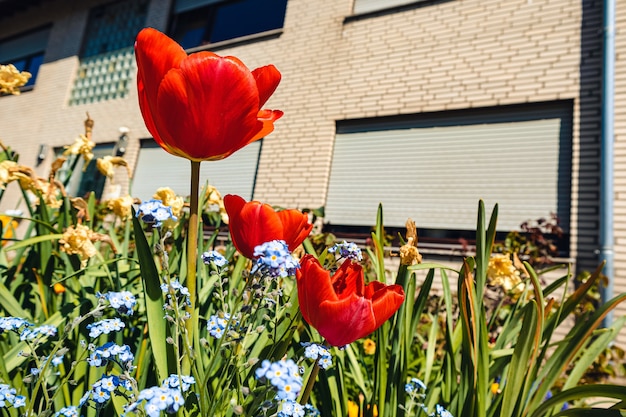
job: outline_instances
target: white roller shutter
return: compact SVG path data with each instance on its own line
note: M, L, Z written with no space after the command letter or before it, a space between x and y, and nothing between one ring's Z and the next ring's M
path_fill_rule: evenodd
M431 126L426 123L418 127L364 131L362 127L352 132L337 133L326 205L326 222L338 225L373 225L379 201L383 203L385 226L403 227L408 217L414 218L420 228L452 230L475 230L478 201L483 198L489 211L495 203L499 203L498 231L517 230L523 221L537 219L557 212L564 230L568 228L570 200L571 121L566 111L550 112L537 111L531 115L489 118L483 116L456 124L452 120Z
M366 13L370 12L408 4L421 2L414 0L355 0L354 4L353 13L356 14Z
M170 187L179 195L188 196L190 192L190 178L191 164L189 160L171 155L159 147L154 145L151 141L149 145L142 145L134 174L131 191L131 195L144 201L151 198L157 189L161 187ZM261 147L261 141L257 141L241 149L226 159L218 161L201 162L200 184L201 188L207 182L217 188L222 195L229 194L236 194L248 200L252 198L259 155Z

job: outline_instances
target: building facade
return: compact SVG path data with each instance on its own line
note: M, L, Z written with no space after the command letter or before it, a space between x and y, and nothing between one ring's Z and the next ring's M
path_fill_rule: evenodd
M39 174L45 176L55 155L79 135L87 112L95 122L93 138L98 144L96 155L123 154L129 163L132 182L121 176L103 188L90 170L72 190L76 195L101 187L104 198L127 193L146 199L158 186L170 186L183 195L188 188L188 163L155 148L139 112L135 87L136 70L132 49L134 36L141 27L152 26L169 34L191 51L208 49L221 55L236 55L252 68L274 63L284 77L266 107L285 111L273 134L223 161L203 164L203 177L225 194L232 193L278 205L303 208L325 207L325 222L331 230L358 232L374 224L377 204L383 202L386 225L401 228L408 216L414 219L433 257L454 253L459 238L471 237L479 198L490 208L499 203L499 232L517 229L522 222L556 214L565 233L559 256L573 263L576 271L593 270L599 262L603 8L601 0L421 0L220 0L68 0L0 1L0 63L16 62L37 75L21 95L0 97L0 139L20 153L23 165L36 165ZM616 36L614 196L615 272L613 279L615 293L626 292L626 31L626 6L617 6ZM0 209L15 208L19 195L8 189ZM625 314L626 305L615 313Z

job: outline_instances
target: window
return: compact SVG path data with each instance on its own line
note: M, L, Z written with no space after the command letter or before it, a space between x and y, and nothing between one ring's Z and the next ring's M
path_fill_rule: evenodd
M407 5L413 3L418 3L425 0L418 1L414 0L355 0L354 4L353 13L356 14L362 14L376 11L385 9L389 9L394 7Z
M141 148L134 173L131 194L143 201L151 199L156 190L161 187L171 187L178 195L188 196L190 192L190 164L189 160L169 154L158 146L153 140L142 140ZM248 145L227 158L222 160L208 162L201 164L200 181L201 188L207 182L218 189L221 194L237 194L248 200L252 198L254 189L258 162L261 150L262 139ZM165 171L162 167L168 167Z
M497 203L500 211L497 230L502 232L517 230L523 221L549 217L552 212L556 214L564 231L568 232L571 195L571 102L529 106L480 109L344 122L338 122L325 211L325 220L332 225L347 226L372 226L379 202L383 204L385 226L402 228L409 217L416 221L419 229L432 237L453 238L468 236L465 232L475 230L478 201L482 198L488 211Z
M34 86L40 67L43 62L44 54L47 44L50 28L42 28L14 37L0 41L0 64L13 64L18 70L31 72L32 76L28 82L22 89L26 90L30 89Z
M135 70L133 50L134 41L137 34L145 25L148 4L148 0L132 0L111 3L91 9L83 43L80 63L70 98L70 105L85 104L105 100L124 98L128 94Z
M170 32L172 37L186 49L206 44L219 42L283 28L287 0L234 0L230 1L208 0L176 0L174 6L174 14Z

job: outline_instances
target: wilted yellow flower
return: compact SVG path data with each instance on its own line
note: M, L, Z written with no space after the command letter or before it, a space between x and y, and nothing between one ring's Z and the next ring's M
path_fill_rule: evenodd
M75 141L72 145L66 146L64 147L65 151L64 151L63 155L80 155L84 158L85 164L85 169L87 165L94 157L92 150L95 146L95 143L89 139L86 135L81 134Z
M113 199L108 201L107 204L108 209L112 210L117 216L123 219L128 218L131 214L131 209L133 202L133 198L127 194L126 196Z
M0 65L0 94L8 94L19 95L20 91L19 88L27 83L32 76L32 74L26 71L19 71L12 63L7 65Z
M182 210L184 206L184 200L181 196L177 196L175 192L171 188L167 187L158 188L153 198L161 201L165 205L171 207L172 213L175 217L179 218L182 213Z
M371 339L368 338L363 341L363 349L365 354L368 355L374 355L376 351L376 343Z
M490 259L487 270L487 277L490 285L502 287L507 292L518 292L522 289L520 285L522 283L519 272L508 255L500 254L493 254Z
M413 265L418 264L422 262L422 257L417 248L417 231L415 223L412 219L408 219L406 223L407 233L406 235L407 239L407 243L400 248L400 259L402 265Z
M113 179L115 172L113 168L123 166L128 170L128 166L127 162L124 158L115 156L105 156L105 157L97 159L96 164L97 168L102 174L111 179Z
M62 237L59 241L61 245L61 250L68 254L78 254L81 258L83 260L87 259L95 255L97 251L92 241L93 236L95 233L87 226L80 224L76 226L71 226L66 229Z
M203 211L219 212L222 220L225 224L229 224L229 218L224 205L222 197L218 190L214 187L208 184L205 190Z
M17 167L17 163L13 161L9 160L5 160L0 163L0 189L5 189L6 185L10 182L16 179L13 173L14 169Z
M82 262L85 263L86 261L97 253L94 242L99 241L103 241L109 244L115 252L115 248L110 237L94 232L88 227L79 223L78 225L68 227L59 241L62 251L68 254L76 254L80 256Z

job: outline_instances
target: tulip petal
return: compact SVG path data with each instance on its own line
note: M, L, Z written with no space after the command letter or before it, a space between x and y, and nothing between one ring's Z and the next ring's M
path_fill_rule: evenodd
M152 28L146 28L140 31L136 39L135 49L138 71L137 77L140 108L148 129L153 136L160 144L163 142L156 127L153 117L156 113L156 104L159 85L167 72L172 68L176 68L187 56L183 49L174 41L162 33Z
M359 264L346 260L341 265L332 277L331 282L335 293L338 299L344 299L353 295L362 296L364 288L363 275L362 268Z
M338 301L325 301L320 304L317 313L317 325L315 326L318 331L326 340L330 344L334 346L342 346L353 342L372 333L377 327L370 301L354 295Z
M235 195L225 195L224 200L225 208L229 217L229 227L233 243L239 252L248 258L254 258L254 250L256 246L272 240L278 240L282 239L283 230L282 225L275 211L269 205L254 201L246 203L244 199Z
M260 130L250 139L248 143L251 143L264 137L270 134L274 129L274 122L282 116L283 112L279 110L260 110L258 115L258 119L261 124Z
M281 80L281 74L274 65L269 65L252 70L252 73L256 81L259 95L259 109L263 106L274 92Z
M282 238L287 244L290 251L295 250L308 236L312 229L313 225L309 223L308 216L298 210L293 209L289 210L284 210L276 213L282 224L283 228L283 234Z
M257 121L258 107L258 94L255 81L250 72L240 61L232 57L223 58L208 52L201 52L192 55L182 62L179 69L173 69L167 73L159 89L157 103L159 112L168 116L155 121L160 131L166 131L171 141L170 148L174 145L191 160L211 160L222 159L246 145L261 127Z
M390 285L388 286L376 281L371 283L366 286L366 294L371 293L370 297L366 296L366 298L370 298L372 302L372 307L376 324L376 328L380 326L396 312L404 301L405 295L403 288L399 285Z
M296 270L296 276L300 309L303 316L306 322L315 327L318 321L317 316L319 303L324 300L337 300L336 295L331 283L330 272L324 269L319 262L314 256L307 254L300 260L300 268Z

